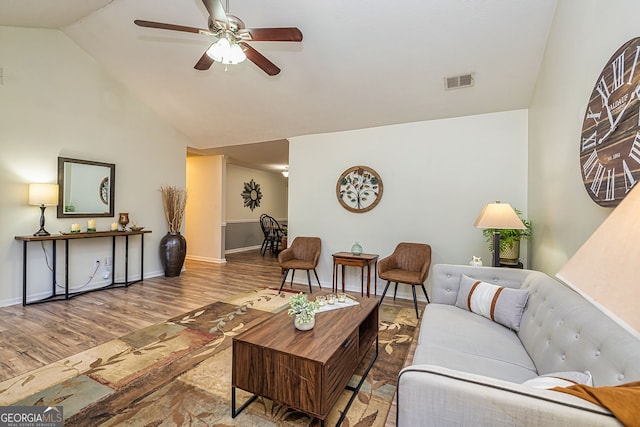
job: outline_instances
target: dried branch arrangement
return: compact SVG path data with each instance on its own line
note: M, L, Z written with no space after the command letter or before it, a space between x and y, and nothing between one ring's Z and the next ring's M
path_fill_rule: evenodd
M185 213L187 196L187 192L175 186L162 186L160 189L162 196L164 211L170 233L175 233L180 232Z

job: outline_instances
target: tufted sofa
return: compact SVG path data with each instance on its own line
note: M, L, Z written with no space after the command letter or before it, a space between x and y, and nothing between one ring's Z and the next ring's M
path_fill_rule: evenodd
M619 422L605 409L573 396L555 391L530 387L521 383L543 374L571 371L590 371L594 386L615 385L640 380L640 341L581 296L558 281L541 272L516 269L462 266L439 264L432 268L432 302L426 307L422 316L420 333L412 365L406 367L399 373L397 397L397 425L401 427L432 426L620 426ZM482 316L455 306L462 275L497 285L528 290L529 294L518 333Z

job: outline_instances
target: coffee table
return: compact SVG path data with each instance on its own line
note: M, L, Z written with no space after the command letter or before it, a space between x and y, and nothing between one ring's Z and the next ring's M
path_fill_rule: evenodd
M331 409L344 389L352 391L352 395L336 425L340 425L370 370L378 356L378 305L375 299L354 297L360 305L317 313L314 328L309 331L299 331L294 327L293 320L285 310L241 333L233 338L232 395L232 417L234 418L259 396L261 396L318 418L322 425ZM354 387L347 386L355 370L375 343L374 353L358 385ZM250 392L254 395L236 409L236 388Z

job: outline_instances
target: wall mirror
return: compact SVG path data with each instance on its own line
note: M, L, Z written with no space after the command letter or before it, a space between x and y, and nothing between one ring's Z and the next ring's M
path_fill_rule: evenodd
M57 211L57 218L86 217L114 217L114 190L115 164L96 162L62 157L58 157L58 174L59 196Z

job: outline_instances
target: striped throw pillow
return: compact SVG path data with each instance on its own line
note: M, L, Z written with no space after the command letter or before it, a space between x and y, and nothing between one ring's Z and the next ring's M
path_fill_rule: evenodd
M460 286L455 306L473 312L496 322L506 327L515 331L519 330L521 318L528 299L528 291L503 287L480 281L463 275L460 281Z

